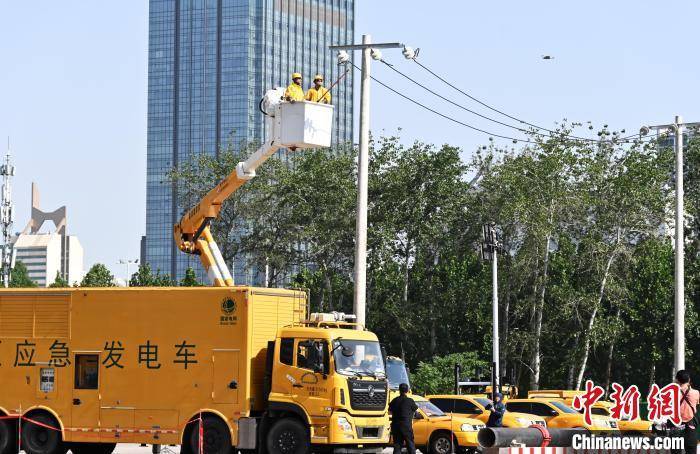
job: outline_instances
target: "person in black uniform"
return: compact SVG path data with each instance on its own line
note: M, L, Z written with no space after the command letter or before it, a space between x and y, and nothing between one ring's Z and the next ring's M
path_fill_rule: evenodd
M506 408L503 402L503 397L501 393L495 393L495 401L487 406L486 409L491 411L486 426L489 427L502 427L502 423L503 417L506 411Z
M393 439L393 454L400 454L405 441L408 454L415 454L416 452L412 423L414 415L418 408L415 402L411 398L406 395L409 389L407 383L401 383L399 386L400 395L392 400L389 405L389 411L392 415L391 432Z

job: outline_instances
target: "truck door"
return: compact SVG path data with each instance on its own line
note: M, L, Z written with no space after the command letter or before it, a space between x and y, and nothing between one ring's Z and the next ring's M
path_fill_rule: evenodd
M315 416L322 416L328 404L329 394L328 384L325 376L328 372L329 363L328 356L328 345L325 341L312 339L296 339L296 358L294 371L292 375L296 381L296 385L292 387L293 391L293 398L307 410L308 414ZM309 361L312 356L310 349L314 347L308 345L316 342L320 342L323 349L324 365L325 373L315 373L312 366Z
M99 398L100 372L100 353L94 352L76 352L74 355L74 375L72 395L71 420L71 426L77 428L98 428L100 403Z
M213 351L213 399L215 403L228 404L237 404L239 391L239 350L225 350L222 349Z

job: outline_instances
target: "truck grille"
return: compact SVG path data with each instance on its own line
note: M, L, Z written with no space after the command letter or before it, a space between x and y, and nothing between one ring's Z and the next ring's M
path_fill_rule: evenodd
M387 402L387 383L384 381L369 381L349 380L350 396L350 401L352 409L359 410L384 410Z

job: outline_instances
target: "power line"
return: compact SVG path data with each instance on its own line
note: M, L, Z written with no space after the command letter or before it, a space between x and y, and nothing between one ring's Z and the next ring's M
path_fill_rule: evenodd
M527 139L516 138L508 136L492 133L483 129L473 126L442 113L398 91L372 76L370 78L390 91L415 104L439 116L455 123L476 131L495 137L511 140L515 143L519 142L530 143L536 143ZM349 62L356 70L360 71L362 70L351 61Z
M519 142L531 144L537 144L533 141L528 139L517 138L500 134L493 133L489 131L479 128L442 113L404 94L372 76L370 78L382 86L395 94L424 109L443 118L465 127L488 135L513 141L515 143ZM361 71L352 61L348 61L356 70ZM562 133L552 132L557 135L562 136ZM563 135L564 137L571 138L572 136Z
M413 60L416 64L435 77L447 85L465 96L490 110L491 110L513 120L536 129L546 131L551 134L559 134L554 130L539 126L509 114L490 105L451 83L414 58ZM609 141L612 142L612 140L600 139L593 139L571 135L568 136L574 139L583 140L593 142ZM637 134L619 138L614 142L624 142L629 143L631 139L637 137ZM393 69L398 72L394 67Z

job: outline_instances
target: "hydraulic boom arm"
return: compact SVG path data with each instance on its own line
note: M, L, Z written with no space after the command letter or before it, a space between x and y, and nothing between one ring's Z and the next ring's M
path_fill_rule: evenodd
M199 255L201 262L214 286L232 286L234 283L232 275L210 230L210 223L219 216L224 201L249 180L255 177L257 168L282 147L293 150L300 148L325 147L330 146L330 128L332 124L333 107L323 104L300 102L292 104L280 101L285 89L278 88L267 92L261 103L261 107L266 113L266 142L245 161L238 163L235 170L209 192L192 208L184 214L179 223L174 226L174 239L180 250L186 253Z

